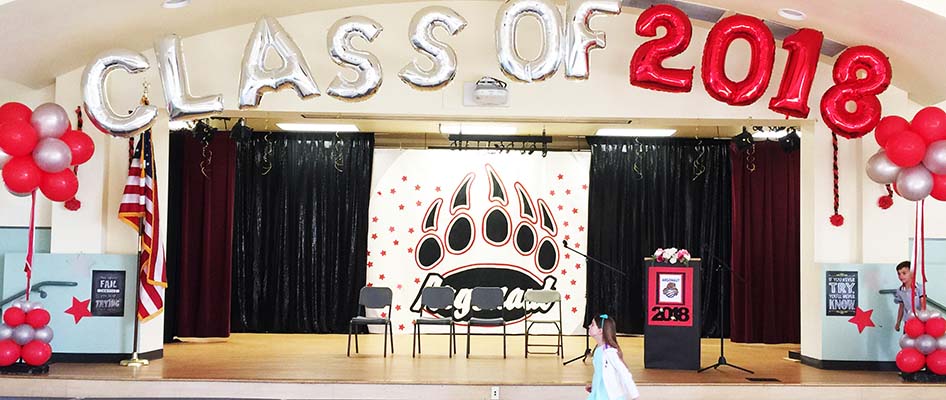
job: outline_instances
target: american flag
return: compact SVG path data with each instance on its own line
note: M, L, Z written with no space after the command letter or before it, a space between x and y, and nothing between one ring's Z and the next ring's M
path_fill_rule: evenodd
M152 146L151 131L149 130L140 136L130 161L128 176L119 210L119 219L133 227L140 234L141 248L139 263L139 292L137 310L139 320L148 320L163 312L165 290L167 286L164 249L160 239L158 197L158 192ZM144 232L139 232L139 227L143 227Z

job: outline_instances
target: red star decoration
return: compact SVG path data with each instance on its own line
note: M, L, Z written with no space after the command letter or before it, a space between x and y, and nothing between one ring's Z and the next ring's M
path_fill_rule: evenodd
M386 318L387 315L386 312L381 312L380 317L382 318Z
M564 240L568 240L572 239L570 237L570 235L565 235Z
M367 283L367 285L365 286L369 287L373 287L373 283Z
M577 311L577 307L572 307L571 312L576 313L577 313L578 309Z
M372 234L371 237L372 240L377 239L377 234Z
M402 181L406 182L408 180L407 176L402 176Z
M439 186L438 185L435 189L436 192L440 192L441 191L441 187Z
M393 243L394 246L398 246L399 245L399 241L398 240L394 240Z
M74 297L72 299L72 306L64 312L71 315L75 318L74 319L75 324L78 324L80 320L84 317L89 317L93 314L89 311L89 305L92 299L81 301Z
M413 252L413 248L411 248L409 247L407 251L408 251L409 254L412 254Z
M580 263L576 263L575 266L576 269L580 269Z
M368 269L369 268L373 267L373 262L369 261L367 264Z
M569 189L568 189L565 191L566 195L570 195L572 191Z
M405 329L405 325L401 324L399 326L399 330L403 331Z
M580 243L575 243L575 248L579 248L581 247Z
M389 232L393 233L394 231L395 233L395 229L392 225L390 228L389 226Z
M562 269L561 271L561 275L563 275L563 276L567 274L567 269Z
M419 191L421 188L421 186L419 185L415 185L415 191Z
M385 279L385 275L384 274L380 274L379 277L380 280L384 280Z
M570 281L571 286L572 285L576 285L577 281L576 283L576 279L575 281L574 279Z
M401 289L403 288L402 284L398 284L396 287L397 289ZM401 306L399 304L396 309L399 310Z
M582 185L582 189L585 190L589 189L588 188L588 186L589 185L586 184Z
M555 196L555 191L553 190L551 190L549 194L551 195L549 196Z
M574 213L572 214L576 214L578 213L578 209L577 208L573 208L572 212Z
M420 283L420 279L419 278L415 278L414 282L415 284L419 284Z
M396 194L396 190L397 189L393 188L391 190L390 188L390 193L392 194Z
M372 222L375 223L379 222L378 221L378 216L377 218L376 216L372 218Z
M560 174L557 176L558 180L562 180L564 177L564 175L562 174Z
M415 205L419 207L422 206L422 202L420 201L416 201Z
M414 232L414 228L409 228L408 232L409 234L413 234Z
M371 251L367 251L367 256L370 257L371 255Z
M855 316L848 321L856 325L860 334L867 327L875 327L875 323L871 320L872 310L863 311L860 307L856 307Z
M582 226L579 226L578 230L580 231L578 232L582 232L586 229Z
M571 296L568 294L565 295L565 300L570 300Z
M569 226L569 222L568 221L564 221L563 224L564 227L568 227Z
M560 211L561 211L565 208L561 205L560 205L556 208Z
M377 194L378 196L382 196L382 192L380 191L378 191Z
M401 305L396 305L395 308L395 310L400 311L401 309Z
M405 206L402 204L401 204L398 206L399 210L404 210Z
M381 254L382 258L384 256L386 256L386 251L384 250L382 250L380 254Z
M565 257L566 259L570 259L570 254L565 254Z

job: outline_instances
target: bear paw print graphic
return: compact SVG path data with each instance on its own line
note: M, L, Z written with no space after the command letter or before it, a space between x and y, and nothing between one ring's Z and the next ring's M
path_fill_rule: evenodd
M489 191L473 197L476 174L471 172L462 179L447 203L442 197L434 200L425 213L421 226L423 234L415 248L415 262L421 270L430 270L438 266L448 258L463 258L473 247L477 245L477 257L483 256L488 257L489 248L498 251L504 262L509 261L514 254L505 250L512 248L520 257L514 264L527 269L534 267L541 274L550 274L558 268L560 251L554 238L558 235L557 224L548 204L542 198L534 202L525 187L519 182L513 184L515 199L510 199L506 186L494 168L487 164L485 168ZM460 267L459 263L445 267ZM476 243L481 240L485 245Z

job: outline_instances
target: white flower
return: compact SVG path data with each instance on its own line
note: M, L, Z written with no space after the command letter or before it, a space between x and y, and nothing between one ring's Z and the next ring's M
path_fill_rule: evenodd
M675 255L669 259L669 263L673 264L677 262L677 256Z

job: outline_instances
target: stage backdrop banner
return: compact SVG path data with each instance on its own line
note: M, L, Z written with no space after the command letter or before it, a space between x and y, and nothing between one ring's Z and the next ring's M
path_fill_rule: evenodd
M443 150L375 150L368 240L367 285L391 287L394 293L392 317L396 333L411 333L411 321L419 316L421 288L432 286L450 286L457 291L453 316L461 325L471 317L470 295L473 287L500 287L505 289L505 314L509 333L521 333L524 314L550 312L556 317L559 311L551 304L525 304L523 297L527 289L554 289L561 293L565 334L583 333L582 322L585 303L586 263L582 257L563 248L562 240L582 253L586 245L589 164L590 153L549 153L543 158L538 152L533 154ZM449 313L424 310L424 315L448 317ZM537 326L535 332L552 332L552 326ZM442 327L425 327L424 332L437 332ZM481 332L498 332L498 328L482 328Z

